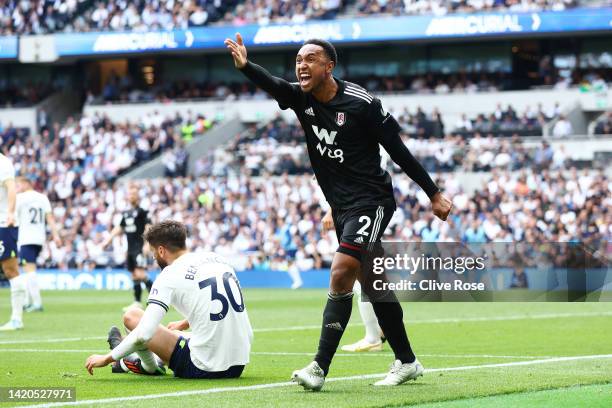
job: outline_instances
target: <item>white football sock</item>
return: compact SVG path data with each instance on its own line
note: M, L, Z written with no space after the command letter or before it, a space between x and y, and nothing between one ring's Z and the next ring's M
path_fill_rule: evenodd
M295 286L301 286L303 283L299 269L294 265L293 265L289 267L287 271L292 281L292 285Z
M381 330L375 313L372 304L369 302L365 302L361 300L361 288L360 284L357 280L354 285L353 291L356 295L361 318L364 324L366 333L365 338L368 343L372 344L380 342Z
M11 299L12 311L11 320L16 320L20 322L22 321L23 307L25 303L26 291L26 285L23 275L19 275L9 280L11 292Z
M143 369L149 373L154 373L157 369L157 362L154 353L147 349L146 349L136 351L136 352L141 360Z
M42 304L40 289L38 284L36 272L29 272L25 274L27 283L27 290L31 304L35 306L41 306Z

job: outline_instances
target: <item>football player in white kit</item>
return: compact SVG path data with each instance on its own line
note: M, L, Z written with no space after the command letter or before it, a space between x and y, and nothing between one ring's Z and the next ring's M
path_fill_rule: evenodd
M61 243L49 200L47 196L33 189L31 181L25 177L16 177L16 184L18 192L16 202L16 216L19 226L19 235L18 242L20 262L24 269L27 292L27 304L25 311L30 312L43 310L41 297L36 274L36 261L46 240L46 225L49 225L54 241L59 247Z
M19 274L18 263L18 250L17 246L18 234L17 223L15 217L16 198L15 171L11 160L6 156L0 153L0 262L2 269L10 284L12 313L10 321L0 327L0 331L9 331L23 329L22 317L26 294L26 286L24 276Z
M136 352L139 357L136 369L128 365L131 371L150 374L161 373L155 358L155 354L172 369L176 377L205 379L212 378L238 378L248 362L253 334L238 281L233 268L215 253L191 253L186 248L186 227L177 221L164 221L150 227L144 235L162 271L155 281L150 293L146 310L131 308L123 316L124 325L131 332L107 355L91 355L86 362L86 368L92 376L94 367L103 367ZM160 323L171 305L186 319L162 327ZM191 336L180 331L191 328Z

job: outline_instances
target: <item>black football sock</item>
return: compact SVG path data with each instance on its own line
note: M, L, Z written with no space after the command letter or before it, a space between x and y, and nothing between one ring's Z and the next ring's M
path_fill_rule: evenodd
M409 342L403 321L403 312L401 306L392 292L389 292L384 298L374 302L372 304L380 326L395 355L395 358L399 360L403 363L410 363L414 362L416 358Z
M152 282L151 279L147 278L144 282L148 292L150 292L153 284L153 280Z
M318 349L317 353L314 359L327 375L332 360L351 315L353 292L343 294L329 294L327 302L323 314L323 320Z
M142 292L141 280L134 280L133 283L134 297L136 302L141 302Z

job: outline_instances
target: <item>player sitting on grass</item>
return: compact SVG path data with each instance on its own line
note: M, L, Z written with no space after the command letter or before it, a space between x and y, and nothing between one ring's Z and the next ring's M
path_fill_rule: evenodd
M164 221L149 228L143 237L149 244L162 271L153 284L146 310L131 308L123 316L125 328L131 332L107 355L91 355L86 362L86 368L92 376L94 367L102 367L137 352L139 359L129 359L123 362L131 371L150 374L163 373L155 358L155 354L174 371L174 376L184 378L238 378L249 360L252 337L252 331L240 287L233 268L215 253L192 253L186 250L186 227L181 223L174 221ZM159 325L171 304L186 320L170 323L167 328ZM179 331L191 328L190 339Z

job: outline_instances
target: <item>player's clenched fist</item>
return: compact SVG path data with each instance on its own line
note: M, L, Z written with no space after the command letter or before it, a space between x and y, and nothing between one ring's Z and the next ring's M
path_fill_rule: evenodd
M432 209L435 215L439 218L444 221L446 220L452 208L452 204L450 200L441 193L437 192L431 199L432 205Z
M244 45L242 37L240 33L236 33L236 42L228 37L224 42L226 46L230 51L232 55L234 62L236 68L241 69L246 65L247 61L247 51Z

